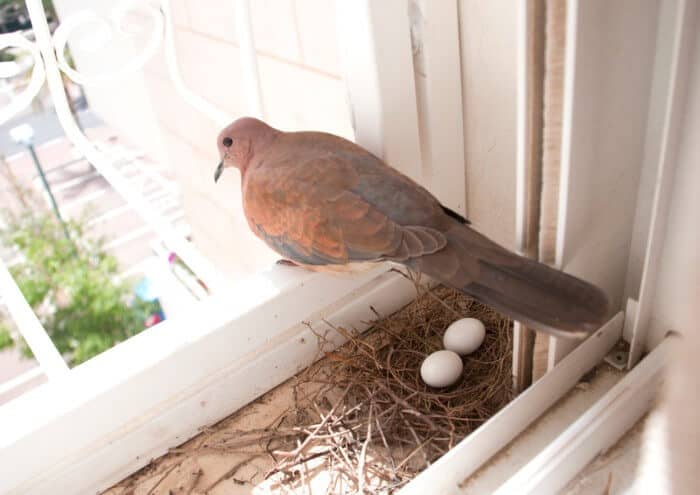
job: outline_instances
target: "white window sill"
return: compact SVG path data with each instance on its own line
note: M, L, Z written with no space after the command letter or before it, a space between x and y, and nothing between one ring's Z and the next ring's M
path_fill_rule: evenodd
M413 285L398 274L389 272L387 265L354 277L335 277L276 266L269 271L255 276L233 288L230 293L214 296L198 304L196 309L181 317L166 321L128 340L0 408L0 451L7 462L0 462L0 477L10 493L39 493L49 488L57 492L74 492L77 486L90 490L103 489L162 453L197 433L198 429L226 416L310 364L318 355L317 338L303 322L310 322L315 329L326 330L325 321L348 328L375 318L370 306L385 314L395 311L416 296ZM336 344L341 343L338 336L330 339ZM93 473L88 480L85 473Z

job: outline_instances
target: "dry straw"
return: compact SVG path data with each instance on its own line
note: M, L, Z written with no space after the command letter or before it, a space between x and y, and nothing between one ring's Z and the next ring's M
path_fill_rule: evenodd
M243 460L206 487L193 486L194 493L206 493L225 481L262 483L273 492L304 493L311 483L318 494L319 479L327 493L392 493L407 483L512 399L511 356L511 321L478 302L454 290L440 287L429 290L418 285L419 298L392 316L380 317L365 334L342 328L313 329L319 338L319 348L325 357L293 379L293 404L265 428L254 430L209 430L195 449L172 450L180 463L188 456L203 454L244 454ZM477 317L485 323L486 339L479 349L465 358L463 376L455 385L445 389L431 389L423 383L419 374L420 365L428 354L442 348L442 336L450 323L462 317ZM242 480L239 471L261 456L271 460L273 467L265 473L260 472L252 479ZM325 351L324 344L330 332L341 332L349 341L334 351Z
M430 290L423 288L417 300L392 316L378 319L367 333L361 335L343 328L331 328L347 337L348 343L335 351L324 353L327 357L301 374L295 387L296 404L273 430L292 436L279 438L276 446L267 445L277 464L267 475L279 488L297 491L320 470L329 473L328 492L340 491L367 493L389 493L401 487L490 417L511 399L511 322L486 306L454 290L441 287ZM457 318L476 317L484 322L486 329L485 343L474 353L464 358L464 371L460 381L447 389L430 389L422 381L418 372L423 359L431 352L442 349L442 337L448 325Z

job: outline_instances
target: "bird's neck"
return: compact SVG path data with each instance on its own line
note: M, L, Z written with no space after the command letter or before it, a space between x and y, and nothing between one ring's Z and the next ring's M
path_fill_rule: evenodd
M266 156L270 154L274 149L274 143L282 133L272 128L268 128L265 133L262 133L257 136L254 141L250 141L249 147L246 158L241 161L240 170L243 178L249 169L255 168L263 163Z

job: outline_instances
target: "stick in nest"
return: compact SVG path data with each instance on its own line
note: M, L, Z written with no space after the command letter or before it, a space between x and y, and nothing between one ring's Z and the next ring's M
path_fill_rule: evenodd
M293 379L293 404L264 429L245 431L207 431L202 441L196 444L193 454L244 450L247 458L210 484L207 490L235 475L239 469L256 457L270 457L275 464L262 479L286 492L299 492L310 487L314 474L324 470L327 474L327 492L347 491L388 494L398 490L506 404L511 399L511 322L486 306L452 289L418 287L418 299L393 315L378 319L365 334L327 325L348 341ZM442 335L452 320L465 317L478 317L486 326L486 336L481 348L465 358L462 379L447 389L431 389L422 382L419 373L421 363L428 354L442 348ZM330 333L315 333L319 340L319 351L324 350ZM151 490L162 485L170 470L166 470Z
M348 342L314 366L322 369L301 376L312 377L299 387L324 386L325 396L330 387L341 395L330 408L311 394L306 403L297 403L295 407L314 411L321 422L305 427L309 434L296 448L288 452L270 473L297 484L301 480L292 474L303 463L327 456L326 465L333 466L329 486L349 486L362 493L390 493L403 485L482 423L511 399L511 322L489 308L453 290L444 288L432 289L422 288L416 301L392 316L378 320L364 336L337 328ZM441 348L441 336L454 318L475 317L483 321L487 329L486 339L481 348L466 358L463 379L448 389L430 389L419 378L419 367L426 355Z

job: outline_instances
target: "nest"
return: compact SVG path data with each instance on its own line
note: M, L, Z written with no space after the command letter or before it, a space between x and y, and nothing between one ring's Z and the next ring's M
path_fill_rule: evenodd
M407 483L512 399L511 354L511 321L480 303L454 290L440 287L432 290L421 288L418 299L393 315L379 319L364 334L333 326L323 334L314 330L319 339L319 348L325 357L292 379L292 401L288 408L265 428L211 431L186 455L230 452L246 456L207 487L192 487L194 493L207 493L223 481L231 479L236 483L261 483L270 491L286 493L304 493L313 486L313 493L391 493ZM455 385L444 389L432 389L422 382L419 373L421 362L431 352L442 349L442 336L450 322L463 317L478 317L486 326L486 339L479 349L465 358L463 375ZM347 338L347 343L334 351L323 350L330 332L339 332ZM251 461L266 458L267 470L244 475Z
M416 301L390 317L378 319L369 331L362 335L339 328L332 328L349 339L347 343L299 376L294 410L281 420L277 430L292 429L286 443L297 442L293 449L276 449L276 466L267 474L274 476L275 485L296 492L317 470L329 473L328 492L390 493L404 485L510 401L512 396L511 357L511 321L484 305L452 289L439 288L425 292ZM447 389L434 389L424 385L419 372L421 364L427 355L442 348L442 336L451 322L464 317L480 318L486 328L485 341L477 351L465 358L462 378Z

